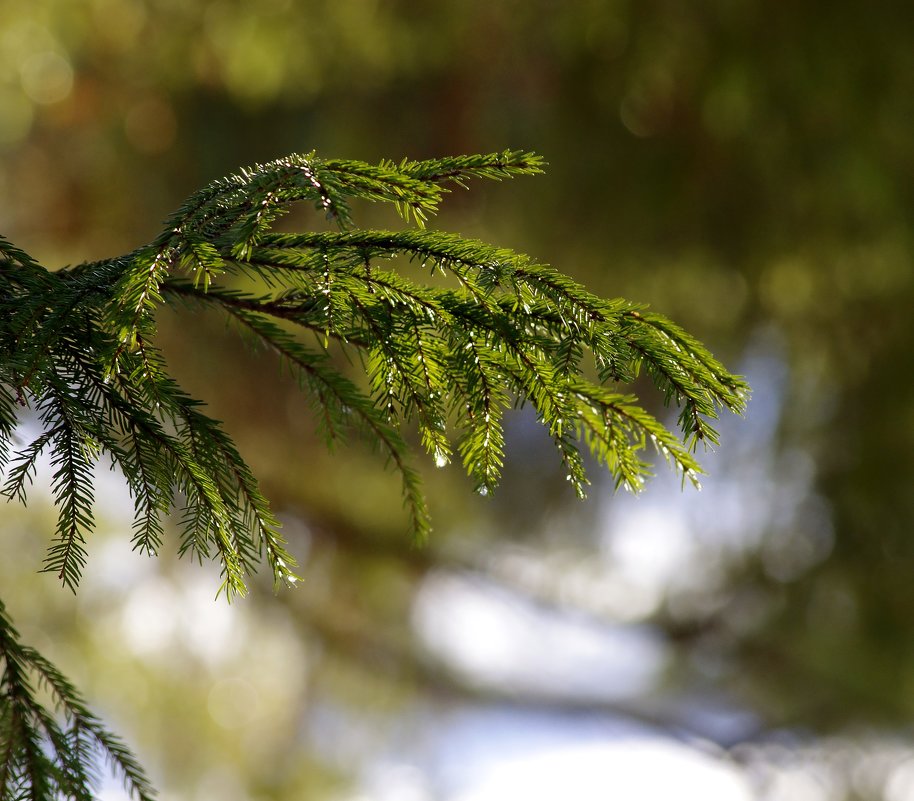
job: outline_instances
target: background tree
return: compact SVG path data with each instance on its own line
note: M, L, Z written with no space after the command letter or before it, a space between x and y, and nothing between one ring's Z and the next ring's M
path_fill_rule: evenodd
M99 2L78 7L49 1L5 9L2 219L9 238L44 264L65 264L129 251L156 236L159 220L198 187L242 164L305 148L369 159L493 150L513 142L546 154L551 171L525 187L522 205L503 186L455 196L440 225L565 266L598 296L622 294L663 310L748 374L756 391L751 415L708 469L738 482L706 483L702 497L720 500L714 515L700 507L666 523L668 549L678 528L687 531L688 565L637 608L599 601L568 593L567 580L528 581L537 571L507 576L527 591L588 608L604 621L645 624L667 644L664 697L701 698L703 707L743 712L713 734L773 792L804 775L833 797L877 797L905 783L906 678L911 674L907 544L911 507L907 372L899 369L910 342L910 77L905 7L874 16L847 2L785 6L748 2L736 5L492 3L473 9L359 2L259 5L256 17L239 4L217 1L175 11L167 3ZM328 456L285 393L261 393L274 371L254 359L246 367L256 379L244 387L218 371L222 323L201 318L194 351L177 344L190 332L162 316L161 344L188 393L209 398L279 509L307 531L308 551L297 555L319 575L263 621L305 624L312 635L267 664L308 663L307 698L273 718L279 732L323 731L348 708L373 709L380 730L424 699L455 696L416 694L428 656L404 624L431 576L483 574L506 580L505 564L550 565L584 585L598 566L618 576L626 504L601 505L599 488L576 514L522 418L507 418L508 466L497 497L470 501L456 471L433 471L427 482L442 525L425 557L396 546L399 488L353 448ZM173 737L161 736L187 688L193 698L211 692L210 664L187 643L168 661L194 664L200 677L126 666L143 654L154 663L187 628L146 628L160 633L105 663L90 655L92 642L108 643L137 609L170 609L163 587L122 556L117 564L134 577L134 593L87 574L75 619L64 595L39 592L40 582L3 561L3 587L24 639L65 665L90 698L112 691L100 708L118 725L124 698L170 698L175 707L133 704L148 713L149 731L135 740L174 743L155 758L155 772L202 794L217 753L238 754L228 772L246 764L238 728L215 692L212 710ZM282 766L257 750L249 786L321 789L356 759L327 752L326 738L305 739ZM9 545L39 566L48 524L5 508ZM247 424L252 419L278 421L276 434ZM179 757L205 741L198 763ZM69 665L94 664L91 679ZM258 684L263 709L275 702Z

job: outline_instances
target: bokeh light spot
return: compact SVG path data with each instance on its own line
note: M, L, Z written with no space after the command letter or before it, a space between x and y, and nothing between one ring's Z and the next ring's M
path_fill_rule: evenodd
M64 100L72 91L74 80L74 72L69 60L59 53L52 51L40 51L29 56L20 64L20 78L22 87L27 96L37 104L50 105Z

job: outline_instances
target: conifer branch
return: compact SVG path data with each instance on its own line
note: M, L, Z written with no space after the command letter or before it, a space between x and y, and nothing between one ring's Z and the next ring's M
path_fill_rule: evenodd
M34 649L19 642L18 636L0 600L0 799L22 798L31 801L51 801L68 798L92 801L97 778L91 769L97 754L102 754L121 777L130 796L138 801L153 801L154 792L138 761L118 737L110 733L86 705L78 691L53 665ZM52 706L49 710L37 699L36 688L43 688L50 697Z
M356 428L382 449L401 476L414 536L425 536L429 523L417 474L399 427L414 422L424 448L443 466L456 450L479 491L496 487L504 457L502 415L512 404L529 400L556 445L573 488L582 496L587 482L580 451L583 446L608 466L618 484L637 490L651 468L639 454L648 443L691 479L701 470L687 449L718 442L711 423L720 409L743 410L747 388L690 335L668 320L625 301L600 299L554 269L506 249L423 227L449 188L475 178L499 179L540 172L544 163L532 153L506 153L377 164L295 155L246 169L202 189L170 216L160 237L129 255L50 274L5 240L0 240L1 303L10 313L4 324L0 433L7 451L20 404L35 401L46 431L14 456L4 492L23 501L39 455L49 448L56 468L54 489L61 515L47 565L74 587L85 556L86 535L92 526L91 463L106 452L123 471L136 503L134 543L149 554L158 551L164 515L181 507L182 551L220 559L228 596L244 592L245 577L265 555L278 582L295 580L278 525L249 468L219 424L176 385L154 345L156 309L165 302L200 302L223 311L251 340L269 349L297 374L331 443ZM624 395L583 378L590 360L603 381L626 384L644 370L668 401L680 407L678 437ZM397 231L369 231L352 228L350 199L391 203L420 227ZM339 224L336 232L275 233L270 226L296 202L307 202ZM453 277L457 288L424 286L399 269L378 269L398 257ZM344 375L325 352L332 342L363 366L367 386ZM316 337L316 352L299 339L306 334Z
M400 476L410 532L420 540L430 532L429 516L406 431L414 426L423 449L442 467L457 453L476 490L484 495L497 487L505 456L503 417L510 407L528 402L554 442L571 486L582 497L588 484L583 453L606 466L616 486L638 491L651 471L650 448L695 485L701 469L693 454L698 443L717 444L713 423L722 409L741 413L749 396L746 382L728 372L699 341L674 323L627 300L599 298L555 269L507 249L424 227L451 189L478 178L497 180L542 172L542 159L521 151L372 165L357 161L320 159L314 154L287 156L214 182L180 205L153 242L123 256L50 272L0 236L0 467L6 471L2 494L24 503L40 458L49 454L58 522L44 565L74 590L90 548L93 521L92 465L104 455L123 472L134 501L133 547L152 555L159 552L167 516L177 509L181 553L220 562L226 597L244 594L249 575L265 559L277 584L297 580L276 519L251 470L220 423L174 381L156 345L156 314L163 303L211 308L222 312L250 345L269 351L297 379L330 446L358 431ZM6 704L0 710L0 796L87 798L91 749L100 747L125 776L139 801L149 797L148 786L131 756L92 719L73 688L36 653L18 646L0 605L0 648ZM354 199L390 203L413 228L383 231L355 228L350 204ZM676 432L642 409L627 387L642 372L680 412ZM337 226L328 232L277 233L272 226L295 203L307 203ZM64 724L34 702L27 674L47 685L64 717ZM13 435L23 414L36 414L41 430L30 443L16 448ZM422 283L422 268L448 277L448 285Z

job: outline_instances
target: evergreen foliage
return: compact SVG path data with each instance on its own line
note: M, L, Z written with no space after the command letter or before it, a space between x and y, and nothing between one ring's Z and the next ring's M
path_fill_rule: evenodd
M376 164L294 155L241 171L196 193L168 219L156 241L125 256L52 272L0 237L0 459L6 474L3 494L24 502L40 456L50 456L58 524L43 567L74 591L86 559L86 540L93 526L92 466L104 454L123 472L135 502L134 547L154 556L161 546L164 518L177 509L182 553L220 561L227 598L245 593L245 579L265 557L277 582L295 582L294 565L255 478L223 429L171 378L156 345L156 312L163 303L217 307L252 345L274 352L307 391L329 443L356 429L381 451L400 476L412 535L421 541L431 528L418 474L411 461L407 422L440 467L457 457L480 494L496 488L504 457L503 412L513 404L529 402L553 441L573 488L582 498L587 484L582 449L608 468L617 486L638 491L651 469L645 450L651 446L689 481L698 484L697 444L718 442L712 422L721 408L742 412L749 388L720 364L699 341L668 320L629 301L600 299L557 271L511 251L424 227L448 191L472 178L499 179L542 172L543 161L533 154L509 151L498 154ZM149 797L148 785L129 755L86 710L73 688L36 653L20 645L0 606L0 654L5 664L0 721L0 791L25 798L90 797L85 765L91 738L105 749L138 799ZM618 391L643 372L680 411L676 434L644 410L631 393ZM403 230L360 230L353 224L352 200L391 202L409 227ZM328 217L332 231L276 233L273 222L296 202L310 203ZM35 702L26 675L31 671L50 687L69 729ZM13 450L13 436L20 414L30 408L40 424L34 440ZM341 354L362 368L364 378L350 376L339 366ZM418 268L450 279L423 283L410 277Z
M88 710L79 693L57 669L33 649L18 642L17 634L0 601L0 756L0 800L73 798L77 801L92 801L93 770L96 755L102 752L111 765L122 774L125 786L136 801L151 801L154 795L151 785L134 757L118 738L106 730L97 717ZM52 699L54 712L49 711L36 696L36 686Z

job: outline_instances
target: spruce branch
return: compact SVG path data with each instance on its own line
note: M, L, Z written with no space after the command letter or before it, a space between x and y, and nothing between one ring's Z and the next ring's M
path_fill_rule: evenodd
M24 503L41 457L49 455L58 521L44 566L75 590L88 553L93 520L92 468L103 455L122 471L134 501L133 545L150 555L159 553L167 516L177 511L181 553L220 562L225 596L242 595L251 572L265 559L276 583L296 582L295 566L253 473L221 425L176 383L156 345L156 315L162 304L219 310L250 346L270 352L300 383L330 446L358 431L400 476L410 532L420 541L429 535L430 520L407 430L415 426L421 446L442 467L457 454L478 493L496 489L505 458L503 417L512 406L529 402L554 442L573 490L582 497L588 484L583 453L607 467L616 486L638 491L653 469L646 453L651 447L684 478L698 484L697 443L717 444L712 422L722 410L744 411L749 387L714 358L704 345L674 323L627 300L599 298L555 269L507 249L425 227L453 186L540 173L545 163L533 153L507 152L395 163L319 159L314 153L288 156L213 182L178 207L154 241L124 256L51 272L0 236L0 468L6 472L1 494ZM0 798L91 799L93 756L100 751L123 776L128 790L139 801L153 794L135 758L88 710L73 686L35 651L22 645L0 605ZM412 229L385 231L357 229L352 218L352 200L390 203ZM642 371L680 414L676 432L644 410L627 387ZM277 233L272 226L295 203L308 203L337 226L330 232ZM40 430L24 447L13 439L23 414L37 418ZM431 285L414 276L425 269L451 279ZM52 695L51 711L34 700L39 683Z
M61 798L92 801L97 780L93 767L97 754L103 755L115 772L121 775L126 791L137 801L152 801L155 792L135 757L119 738L107 730L100 720L89 710L76 688L46 659L34 649L22 643L0 600L0 799L22 798L31 801L56 801ZM44 706L36 694L41 688L50 696L51 708Z
M159 551L165 515L179 511L182 552L220 561L227 597L243 593L247 577L265 557L278 583L296 580L276 520L249 467L223 428L174 382L156 345L156 310L165 303L216 308L254 345L273 353L298 378L330 445L359 430L400 474L413 535L422 538L429 530L428 514L403 427L415 426L422 447L443 467L456 453L479 492L496 489L504 459L503 414L513 404L530 402L555 445L574 490L582 496L588 483L582 453L587 451L610 470L616 485L638 490L652 470L644 450L652 445L684 477L694 481L701 469L691 453L697 444L718 442L712 423L721 409L742 412L749 391L742 379L729 373L700 342L671 321L625 300L599 298L553 268L506 249L424 226L451 188L478 178L497 180L542 172L543 161L532 153L508 152L378 164L295 155L251 167L209 185L179 206L155 241L125 256L50 273L4 239L0 239L0 310L5 313L0 344L0 457L11 457L4 492L24 502L39 456L50 453L60 519L47 562L71 588L78 580L92 523L91 465L104 453L123 471L135 502L134 545L149 554ZM623 389L643 371L679 413L678 434L666 428ZM354 226L350 203L356 199L392 204L413 227L400 230L360 230ZM337 225L332 231L277 233L272 224L294 203L308 203ZM12 431L24 404L35 407L44 430L28 445L11 454ZM428 285L415 276L417 266L451 277L451 285ZM335 354L362 368L363 376L352 376Z

